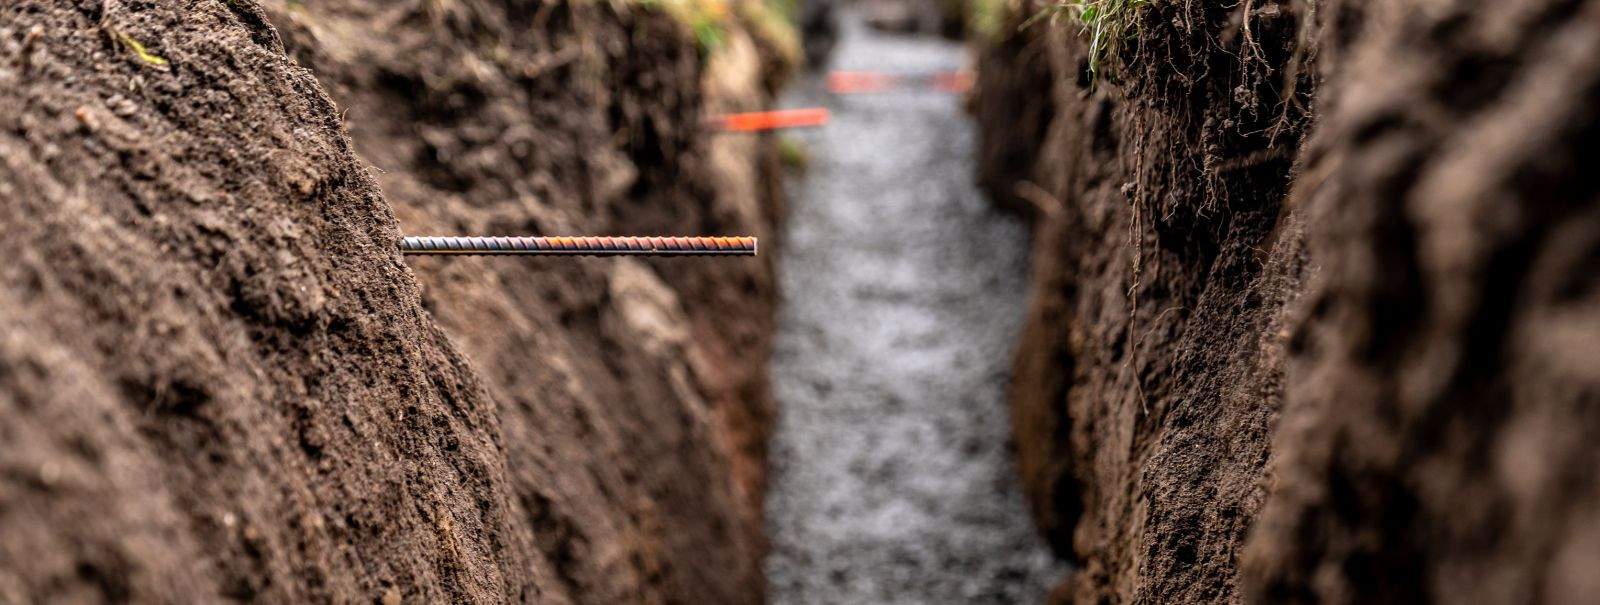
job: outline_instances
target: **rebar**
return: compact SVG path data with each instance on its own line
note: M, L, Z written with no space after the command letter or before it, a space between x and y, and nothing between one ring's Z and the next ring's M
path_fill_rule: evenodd
M467 237L407 236L401 241L401 252L406 255L545 255L568 256L757 256L758 245L756 237L605 237L583 236L521 237Z

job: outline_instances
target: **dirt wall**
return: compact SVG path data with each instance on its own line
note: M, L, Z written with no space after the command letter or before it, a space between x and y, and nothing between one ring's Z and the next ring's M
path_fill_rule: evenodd
M1284 100L1267 72L1291 61L1296 20L1287 18L1253 32L1268 64L1249 74L1237 70L1240 31L1226 31L1226 9L1157 5L1146 16L1137 59L1115 72L1088 73L1088 53L1070 25L1028 27L986 51L975 108L985 135L982 178L997 202L1034 217L1033 295L1013 377L1012 404L1020 470L1035 518L1058 551L1076 560L1078 568L1056 598L1076 602L1215 602L1231 595L1237 546L1263 496L1259 478L1278 395L1283 310L1297 290L1305 260L1296 236L1263 246L1278 225L1302 115L1273 111Z
M1397 2L1349 2L1328 7L1348 29L1322 39L1331 59L1321 122L1302 157L1303 169L1291 199L1303 214L1316 271L1305 291L1293 332L1283 420L1275 438L1273 490L1251 539L1244 584L1256 602L1391 603L1580 603L1594 601L1600 582L1600 487L1586 471L1600 463L1600 293L1595 267L1600 255L1600 182L1592 168L1600 152L1600 3L1532 0L1491 7L1448 1L1416 10Z
M768 234L780 209L773 153L759 138L720 139L699 127L707 112L764 104L779 71L772 47L736 24L723 51L703 56L685 28L667 16L617 4L557 3L185 2L167 5L109 0L103 3L12 2L0 9L0 116L0 249L8 259L0 280L0 562L0 602L254 600L273 602L760 602L759 498L769 411L764 372L772 299L770 258L651 264L627 260L400 259L399 234L536 233Z
M1592 258L1594 179L1583 176L1580 159L1593 152L1596 64L1579 58L1597 40L1592 3L1512 2L1499 11L1475 12L1462 3L1345 2L1335 3L1246 2L1232 7L1159 1L1138 11L1132 38L1093 75L1086 42L1069 22L1008 33L985 49L975 110L986 135L981 171L995 201L1035 218L1034 294L1013 380L1013 411L1020 467L1036 520L1058 549L1080 567L1055 595L1061 602L1438 601L1570 600L1581 576L1563 570L1593 562L1592 489L1562 470L1596 455L1582 440L1595 408L1593 349L1542 330L1575 334L1598 314L1575 258ZM1013 26L1041 9L1035 4L1013 15Z

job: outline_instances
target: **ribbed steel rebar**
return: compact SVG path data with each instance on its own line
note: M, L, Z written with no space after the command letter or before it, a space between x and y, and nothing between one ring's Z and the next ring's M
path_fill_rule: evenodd
M602 256L636 255L651 256L756 256L758 247L756 237L604 237L582 236L524 237L425 237L404 237L401 244L402 253L408 255L535 255Z

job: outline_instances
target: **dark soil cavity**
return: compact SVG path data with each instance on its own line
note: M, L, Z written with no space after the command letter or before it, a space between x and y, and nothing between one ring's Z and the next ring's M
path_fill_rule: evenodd
M4 2L0 13L0 323L0 602L760 603L760 487L769 410L764 376L773 299L771 259L654 265L614 260L451 259L404 264L395 249L401 232L770 234L778 200L774 155L760 139L718 143L697 126L706 113L765 105L775 55L736 25L726 50L706 65L687 31L669 18L615 3L363 2Z
M1003 390L1012 337L1020 323L1024 290L1026 235L1022 226L984 204L972 181L973 134L956 97L931 92L829 98L811 78L786 98L786 104L826 104L836 112L829 128L799 136L811 154L810 170L794 180L794 200L779 268L782 301L773 370L781 417L775 437L768 525L774 550L766 564L774 603L1038 603L1056 570L1025 515L1010 459ZM867 30L849 13L832 63L837 69L944 70L963 66L961 46L931 38L890 37Z
M984 134L983 181L998 202L1035 220L1034 288L1012 388L1019 464L1033 517L1081 567L1056 596L1073 603L1339 602L1590 602L1600 553L1600 487L1574 471L1600 461L1595 439L1600 399L1600 307L1591 266L1600 252L1600 181L1588 172L1600 109L1600 3L1529 0L1496 4L1348 0L1339 2L1154 3L1139 13L1136 34L1097 81L1086 73L1086 45L1070 27L1033 27L994 43L985 53L977 107Z

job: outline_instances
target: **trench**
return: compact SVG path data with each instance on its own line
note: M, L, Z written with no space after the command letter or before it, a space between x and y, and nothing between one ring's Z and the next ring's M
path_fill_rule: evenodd
M781 100L786 107L827 106L834 115L829 127L792 134L809 152L809 169L789 178L790 209L779 265L780 308L772 372L779 413L766 518L773 547L766 564L772 603L1038 603L1061 572L1031 525L1011 461L1006 385L1026 292L1028 233L1020 222L995 212L974 186L975 131L955 95L921 90L838 97L826 92L821 75L798 81ZM914 72L958 69L967 62L961 43L872 31L847 12L831 64L832 69Z

